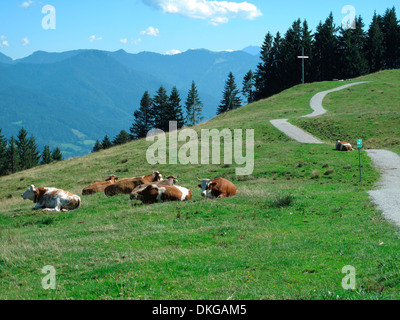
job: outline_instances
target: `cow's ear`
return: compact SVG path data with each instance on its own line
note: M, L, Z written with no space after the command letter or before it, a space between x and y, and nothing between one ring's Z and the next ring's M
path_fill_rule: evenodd
M202 188L202 185L200 184L197 186L200 188Z
M207 189L210 189L218 183L214 182L209 184L208 183Z

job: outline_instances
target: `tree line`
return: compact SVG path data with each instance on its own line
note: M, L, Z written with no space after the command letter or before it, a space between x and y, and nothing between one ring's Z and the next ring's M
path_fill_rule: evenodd
M295 20L283 37L279 32L273 37L269 31L266 35L261 50L261 61L258 65L255 74L255 100L263 99L295 85L301 82L302 69L301 62L298 57L304 52L309 58L305 60L305 78L307 82L352 78L386 69L400 68L400 24L396 17L395 7L387 9L384 15L379 15L375 12L372 20L367 31L364 30L365 25L361 16L356 17L354 27L350 28L337 27L334 23L332 12L324 22L320 22L314 33L309 29L307 21Z
M62 161L63 155L57 146L52 152L49 146L45 145L42 154L38 149L36 139L32 135L28 138L28 132L22 127L18 133L17 137L11 136L8 140L2 133L2 129L0 129L0 176L9 174L28 169L43 164L47 164L56 161Z
M302 64L298 56L304 54L309 58L304 60L306 82L321 81L352 78L386 69L400 68L400 22L396 17L395 7L387 9L384 15L379 15L375 12L368 30L364 31L365 25L361 16L356 17L354 27L350 28L336 27L332 12L324 22L320 21L314 33L309 29L307 21L296 20L282 37L279 31L274 36L268 31L262 45L260 55L261 61L254 72L249 69L242 81L242 90L238 89L234 75L230 72L225 83L221 101L216 110L217 115L241 107L243 103L250 103L273 95L300 83L302 79ZM178 129L184 126L193 126L201 122L203 118L201 114L203 107L194 80L183 108L178 90L175 86L169 95L162 85L152 98L147 90L141 99L139 109L134 112L134 120L129 133L123 129L112 141L106 135L101 142L97 140L93 148L93 152L145 137L149 130L156 128L169 132L169 121L177 121Z
M101 142L97 140L93 148L93 153L102 149L106 149L112 146L123 144L129 141L144 138L150 130L157 128L167 132L169 131L169 121L177 121L177 130L185 126L195 126L203 120L202 112L203 108L195 82L193 80L191 85L183 108L182 104L182 100L178 90L175 85L169 94L162 85L152 98L147 90L140 101L140 106L133 114L134 120L129 130L130 134L125 130L121 130L119 134L112 140L106 135Z

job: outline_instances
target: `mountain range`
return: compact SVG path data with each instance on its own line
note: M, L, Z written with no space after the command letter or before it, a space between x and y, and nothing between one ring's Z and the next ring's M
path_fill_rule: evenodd
M35 137L41 150L46 143L52 148L59 146L65 158L87 154L91 149L96 139L101 140L106 134L113 138L122 128L128 131L133 119L133 113L139 106L141 97L147 89L152 96L162 84L170 92L173 86L177 86L183 105L192 81L196 83L200 98L204 105L203 114L205 121L213 117L222 97L222 92L229 72L233 72L239 89L244 76L250 69L254 71L259 61L257 47L249 47L239 51L212 52L204 49L191 50L175 55L165 55L149 52L132 54L122 50L113 52L94 50L78 50L55 53L38 51L25 58L13 60L0 52L0 127L5 136L16 135L22 126Z

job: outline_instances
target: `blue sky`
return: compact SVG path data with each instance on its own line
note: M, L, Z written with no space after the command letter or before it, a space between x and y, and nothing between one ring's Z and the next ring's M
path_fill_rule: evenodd
M0 0L0 52L15 59L27 56L38 50L57 52L78 49L96 49L112 51L123 49L128 52L134 53L145 51L164 53L182 52L188 49L205 48L215 51L226 50L239 50L250 45L261 45L268 30L274 34L278 31L284 33L296 18L307 20L312 30L333 11L336 24L340 25L345 16L341 9L346 5L354 6L357 15L362 15L367 26L370 24L374 10L381 15L388 8L395 6L399 17L399 0L345 0L305 0L301 1L289 0L274 1L268 0L228 0L224 1L198 0L117 0L111 1L89 0ZM55 29L44 29L42 23L43 18L48 26L55 20ZM42 9L47 5L53 6L55 12L49 21L51 11Z

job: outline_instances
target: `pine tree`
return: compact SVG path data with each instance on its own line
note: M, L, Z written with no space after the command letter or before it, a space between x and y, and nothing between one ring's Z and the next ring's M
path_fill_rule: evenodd
M115 145L121 145L126 143L130 141L131 140L131 136L129 134L126 130L121 130L119 134L114 138L112 144Z
M313 76L311 68L312 62L312 47L313 37L312 32L313 31L309 30L308 24L306 20L304 20L301 32L302 32L302 37L301 35L302 43L302 48L304 48L304 54L309 57L308 59L304 59L304 64L305 82L312 82L313 80Z
M17 142L13 135L10 137L6 153L7 173L14 173L20 170L19 159L19 154L17 144Z
M312 51L313 67L313 71L315 75L315 79L313 79L317 81L330 80L336 78L337 66L337 59L338 55L337 48L338 50L337 37L337 29L334 22L332 11L327 19L323 25L321 21L316 29L316 33L314 35L314 39Z
M384 45L385 49L384 60L384 65L385 69L392 69L400 67L400 26L396 16L395 7L391 9L387 9L385 13L382 18L382 30L384 38Z
M18 161L20 165L20 170L24 170L29 168L30 158L28 141L27 134L28 134L26 130L22 127L18 133L16 143L18 151Z
M364 51L364 49L366 42L366 35L363 30L364 24L361 17L356 19L355 29L349 28L345 29L341 27L340 30L340 35L338 38L338 49L337 76L341 78L353 78L367 73L368 69L367 62Z
M223 98L220 105L217 110L217 114L219 114L232 110L239 108L241 105L241 99L239 96L239 92L236 85L234 76L232 72L230 72L226 81L224 90L223 94Z
M94 144L92 152L97 152L101 150L102 148L102 144L98 141L100 140L96 140L95 144Z
M186 109L186 124L189 126L194 126L201 122L203 120L202 111L203 105L200 100L199 97L197 89L194 81L192 81L191 89L189 90L186 102L185 101Z
M243 79L242 86L243 86L242 91L243 95L247 98L247 103L249 104L255 101L255 77L251 69L246 74Z
M169 102L171 110L173 114L173 118L169 120L172 120L177 121L177 128L179 129L183 127L185 122L185 120L183 114L181 103L181 99L178 91L176 87L177 86L174 86L169 97Z
M7 171L7 161L6 157L7 145L7 141L5 137L1 134L2 130L0 128L0 176L5 175Z
M271 65L273 58L271 54L272 44L273 39L272 35L268 32L265 37L260 53L261 57L261 62L257 65L257 69L255 75L255 85L256 89L255 96L256 100L262 99L268 97L270 90L269 85L272 83L269 81L269 77L271 69Z
M41 157L40 152L36 143L36 139L32 136L28 139L28 156L29 154L28 161L28 165L27 169L34 167L38 165Z
M168 132L169 130L169 120L173 118L173 112L169 103L169 98L166 89L161 85L152 101L152 112L154 115L154 127L163 131Z
M107 134L103 139L101 143L102 144L102 148L105 149L107 149L111 147L112 145L112 143L109 138Z
M282 64L283 70L283 89L291 87L297 84L301 83L302 77L302 68L301 61L297 58L302 52L303 46L302 37L302 33L301 20L299 19L294 21L291 27L288 29L282 42L281 55Z
M152 100L147 90L143 96L140 103L140 108L134 112L134 121L130 129L130 132L133 139L139 139L145 137L149 131L153 128L154 124L154 116L152 108Z
M60 149L58 148L60 147L56 147L56 149L54 149L51 155L52 162L53 161L61 161L63 158L63 156Z
M370 68L370 72L376 72L382 70L383 68L384 46L383 48L384 37L381 28L381 22L382 18L375 12L371 23L368 31L368 35L366 43L366 57Z
M50 147L47 145L45 145L44 148L43 152L41 158L42 156L41 164L47 164L51 163L52 160L51 157Z

